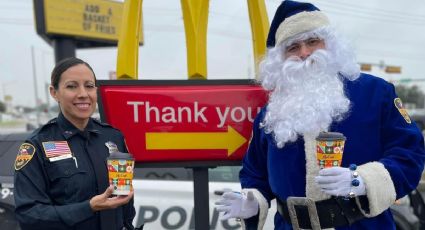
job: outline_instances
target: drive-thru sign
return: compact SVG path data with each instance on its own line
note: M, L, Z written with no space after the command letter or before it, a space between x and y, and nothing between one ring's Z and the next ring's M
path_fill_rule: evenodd
M267 99L267 93L261 87L246 80L219 80L145 81L124 80L120 81L99 81L100 108L103 119L124 133L129 150L135 157L137 162L167 162L190 161L225 161L240 160L244 155L250 139L252 130L252 124L257 114L264 105Z

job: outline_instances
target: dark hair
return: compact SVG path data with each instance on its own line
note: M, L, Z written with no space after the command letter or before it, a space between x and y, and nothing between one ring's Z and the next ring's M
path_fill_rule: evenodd
M85 65L92 71L96 81L96 77L94 72L91 66L86 62L78 58L74 57L70 57L62 60L58 62L52 71L51 76L51 84L57 91L61 76L63 72L64 72L71 67L81 64Z

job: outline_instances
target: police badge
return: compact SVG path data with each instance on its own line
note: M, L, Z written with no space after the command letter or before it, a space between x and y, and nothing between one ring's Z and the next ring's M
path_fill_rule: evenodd
M105 145L108 149L110 154L115 152L119 152L119 151L116 144L110 141L109 141L105 143Z

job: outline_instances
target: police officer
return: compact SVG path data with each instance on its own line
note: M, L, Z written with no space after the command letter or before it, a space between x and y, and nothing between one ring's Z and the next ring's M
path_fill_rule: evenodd
M106 229L134 229L132 222L135 215L135 210L133 204L133 192L126 196L111 196L114 187L109 186L106 159L109 155L110 148L117 149L121 152L127 152L124 138L120 131L108 125L90 117L95 110L97 99L95 74L89 64L77 58L68 58L58 63L52 72L50 91L51 96L58 102L60 109L58 117L50 121L30 135L26 141L21 145L15 163L15 191L16 215L22 229L77 229L81 230Z

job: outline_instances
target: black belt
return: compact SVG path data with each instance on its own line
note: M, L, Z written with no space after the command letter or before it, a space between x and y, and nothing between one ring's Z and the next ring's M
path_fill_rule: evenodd
M325 200L314 202L315 204L321 228L332 228L346 226L350 225L355 222L364 218L364 216L360 210L356 202L355 198L348 199L344 197L332 197L332 198ZM307 205L303 204L302 205L292 204L295 209L296 213L296 217L298 221L298 226L303 229L312 229L309 213ZM291 220L288 208L288 202L277 199L277 209L280 214L287 222L291 223ZM359 196L360 203L367 207L367 196ZM305 199L304 197L299 199Z

